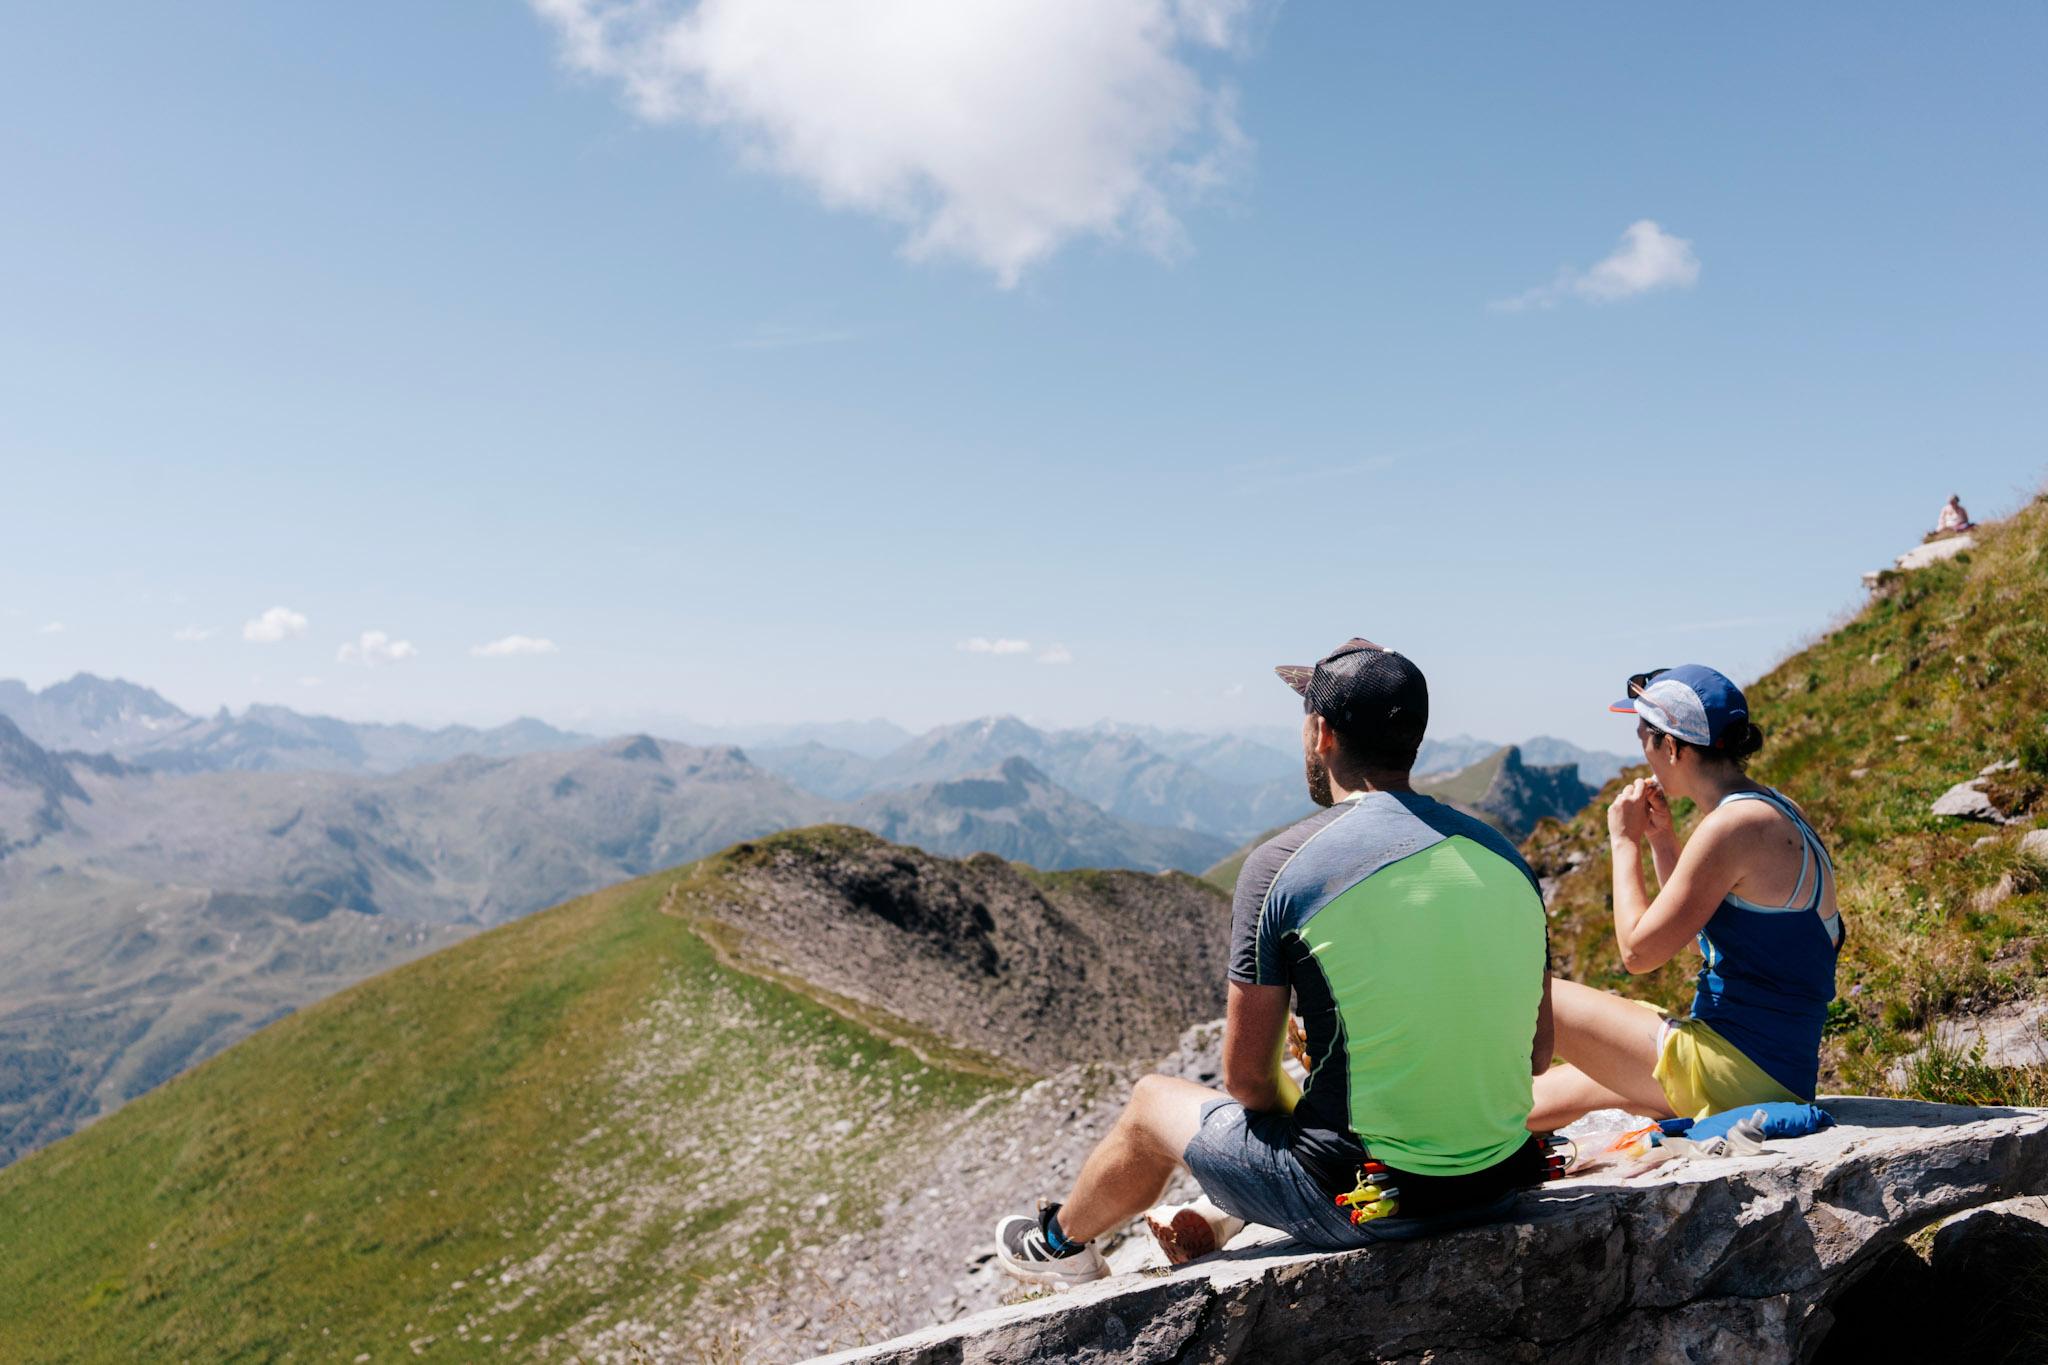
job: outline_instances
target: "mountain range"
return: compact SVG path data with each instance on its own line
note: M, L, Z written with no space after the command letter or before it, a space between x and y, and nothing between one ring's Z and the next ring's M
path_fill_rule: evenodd
M1307 812L1298 759L1244 735L1200 736L1121 726L1045 732L1012 717L989 717L901 739L885 721L803 729L801 742L744 750L631 736L601 741L526 719L489 729L355 723L267 706L193 717L146 687L82 675L39 691L0 682L0 1163L107 1112L268 1021L398 962L575 895L780 829L837 820L943 855L986 853L1048 869L1111 865L1147 871L1208 869L1246 837ZM1431 755L1462 756L1457 740Z
M405 959L607 883L685 861L744 839L829 819L876 829L944 854L993 853L1054 869L1090 865L1201 869L1230 847L1217 836L1124 822L1054 785L1022 758L986 770L837 803L797 789L731 748L698 748L636 735L580 748L493 758L469 755L393 774L136 766L104 755L50 753L0 718L0 1162L112 1109L270 1020Z
M954 862L836 826L775 835L524 918L314 1004L69 1139L0 1171L0 1219L9 1252L0 1276L0 1360L533 1358L594 1361L791 1359L1004 1297L1010 1290L974 1253L997 1211L1069 1172L1127 1076L1101 1058L1159 1058L1189 1024L1221 1012L1228 900L1191 877L1116 872L1039 873L987 856ZM899 1215L916 1219L915 1255L888 1227Z

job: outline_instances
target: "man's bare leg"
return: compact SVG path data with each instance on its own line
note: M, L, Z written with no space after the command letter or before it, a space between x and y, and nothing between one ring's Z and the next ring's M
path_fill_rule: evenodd
M1181 1162L1183 1152L1198 1130L1202 1105L1228 1096L1197 1083L1155 1074L1140 1079L1116 1124L1091 1153L1058 1214L1061 1233L1072 1242L1087 1242L1111 1231L1155 1205Z

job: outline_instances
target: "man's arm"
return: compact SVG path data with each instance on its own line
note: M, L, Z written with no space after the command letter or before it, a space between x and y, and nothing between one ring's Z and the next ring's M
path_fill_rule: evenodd
M1251 1112L1292 1111L1300 1097L1300 1090L1281 1068L1291 994L1287 986L1251 984L1231 980L1228 984L1226 1024L1223 1045L1223 1073L1226 1092Z
M1553 1007L1552 975L1546 967L1532 1051L1532 1075L1542 1076L1549 1068L1555 1056L1555 1029Z

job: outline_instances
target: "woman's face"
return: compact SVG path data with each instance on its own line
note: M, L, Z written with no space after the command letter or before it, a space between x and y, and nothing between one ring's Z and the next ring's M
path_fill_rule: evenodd
M1664 736L1644 721L1638 720L1636 728L1639 742L1645 757L1660 785L1669 789L1669 780L1674 762L1671 751L1674 746L1666 745Z

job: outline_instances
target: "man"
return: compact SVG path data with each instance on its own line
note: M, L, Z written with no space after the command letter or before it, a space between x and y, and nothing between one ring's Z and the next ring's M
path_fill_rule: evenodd
M1323 809L1263 844L1244 863L1234 902L1223 1063L1226 1094L1164 1075L1141 1078L1121 1118L1088 1158L1068 1199L998 1224L998 1262L1017 1278L1065 1287L1109 1273L1093 1242L1152 1205L1182 1163L1221 1210L1329 1249L1411 1236L1496 1215L1543 1172L1542 1149L1526 1130L1534 1074L1548 1066L1551 1040L1545 916L1535 879L1512 845L1489 826L1411 790L1409 777L1428 719L1427 683L1411 660L1368 641L1354 638L1313 666L1275 670L1304 698L1303 743L1310 797ZM1281 1070L1292 992L1304 1022L1308 1076L1301 1090Z

